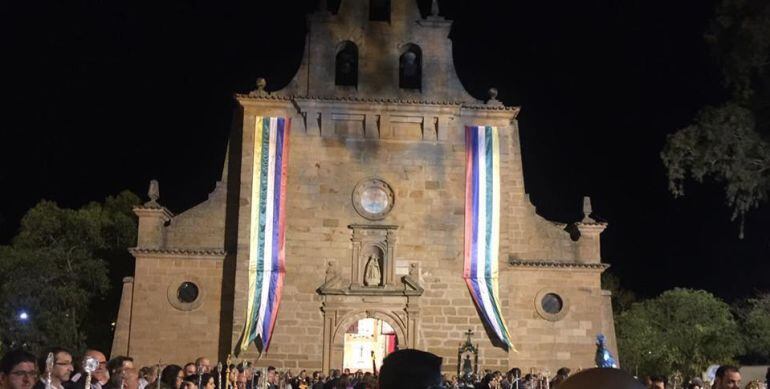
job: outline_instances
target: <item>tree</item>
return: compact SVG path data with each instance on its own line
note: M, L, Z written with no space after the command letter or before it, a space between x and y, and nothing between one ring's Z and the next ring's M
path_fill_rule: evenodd
M705 291L676 288L665 292L656 298L633 304L631 308L617 316L616 325L620 357L624 368L635 374L645 375L660 374L670 375L676 371L688 376L698 376L711 364L719 364L731 361L742 351L743 343L738 331L738 327L727 304Z
M84 348L86 337L85 328L94 320L107 321L103 314L89 314L93 301L106 295L109 285L107 260L112 253L123 251L134 243L136 227L129 205L138 203L139 199L128 191L109 199L103 204L91 203L77 210L59 208L55 203L44 200L28 211L22 220L20 230L10 246L0 247L0 328L4 328L0 338L5 347L25 346L36 353L46 346L58 345L77 350ZM23 311L28 318L19 317Z
M683 184L690 177L701 183L706 179L712 179L724 185L726 202L733 212L732 219L741 218L741 238L743 234L743 220L747 212L757 207L766 200L770 191L770 144L767 139L770 132L770 47L770 3L765 0L722 0L717 8L715 17L706 38L721 69L725 86L729 92L730 98L720 106L703 108L696 116L692 124L669 136L660 155L667 171L670 191L676 196L684 195Z
M629 308L636 300L636 296L633 291L623 288L617 275L607 270L601 274L601 281L602 289L610 291L613 311L615 315L617 315Z
M743 362L757 364L766 364L770 363L770 293L746 300L745 304L740 304L736 309L736 314L741 325L741 333L745 336L746 351L742 359Z

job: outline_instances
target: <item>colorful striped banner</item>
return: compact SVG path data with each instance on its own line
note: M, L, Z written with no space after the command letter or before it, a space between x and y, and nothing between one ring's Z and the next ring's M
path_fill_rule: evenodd
M512 348L510 336L501 312L498 294L498 266L500 207L500 150L498 128L486 126L466 127L466 202L465 217L464 278L475 303L485 323L505 346Z
M246 351L250 343L254 342L261 352L267 351L274 326L280 301L285 271L285 201L290 119L270 117L256 117L253 151L254 161L252 176L250 245L249 254L249 279L248 302L245 327L237 350Z

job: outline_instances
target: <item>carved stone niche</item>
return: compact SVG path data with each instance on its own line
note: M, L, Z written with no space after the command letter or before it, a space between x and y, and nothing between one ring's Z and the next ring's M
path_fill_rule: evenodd
M398 277L395 273L395 248L397 240L396 233L398 226L392 225L372 225L354 224L348 226L352 230L351 271L349 280L343 279L340 272L332 265L327 271L327 276L323 285L318 288L318 293L322 295L397 296L420 296L424 290L418 283L418 278L415 273ZM415 269L418 264L412 264Z
M395 285L395 255L396 233L398 226L390 225L361 225L356 224L348 226L352 230L351 289L369 288L387 288Z

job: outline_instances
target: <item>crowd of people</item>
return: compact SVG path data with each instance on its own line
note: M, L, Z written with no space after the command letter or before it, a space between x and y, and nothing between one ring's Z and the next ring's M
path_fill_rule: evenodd
M103 352L91 349L82 354L81 361L91 361L92 367L86 369L84 363L76 363L71 352L60 348L51 348L39 358L23 350L13 350L6 353L0 362L0 389L373 389L436 389L440 388L455 389L572 389L579 380L570 380L570 369L560 368L554 377L532 373L523 376L517 367L505 373L486 371L479 375L447 378L441 371L442 359L434 354L417 350L398 350L385 358L379 373L333 369L328 375L320 371L309 372L302 370L295 375L290 370L280 371L273 367L257 368L243 364L226 366L219 364L213 366L208 358L202 357L183 366L176 365L137 367L131 357L117 356L108 360ZM706 385L698 378L682 383L669 384L664 376L648 377L642 381L636 380L629 388L665 389L674 387L692 389L742 389L740 370L733 366L722 366L717 370L714 385ZM616 369L591 369L598 371ZM770 380L770 368L766 379ZM589 377L588 381L600 381ZM747 387L760 383L752 382Z

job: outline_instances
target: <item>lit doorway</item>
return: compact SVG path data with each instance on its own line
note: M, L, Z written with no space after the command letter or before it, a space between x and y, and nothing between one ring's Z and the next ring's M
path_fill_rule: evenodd
M395 332L391 326L386 322L381 320L370 318L366 318L354 323L346 330L344 337L344 346L343 369L348 368L352 373L360 370L364 372L373 372L374 365L379 371L383 358L398 348L398 340Z

